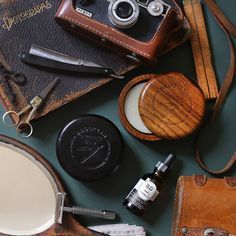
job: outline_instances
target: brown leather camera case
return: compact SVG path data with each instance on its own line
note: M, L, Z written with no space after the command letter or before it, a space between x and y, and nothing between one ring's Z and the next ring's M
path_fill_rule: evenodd
M63 27L75 33L79 33L79 34L102 44L116 51L125 55L131 55L142 60L151 61L155 61L157 56L169 50L186 41L190 35L190 26L178 4L173 0L171 0L172 5L165 18L161 23L156 32L150 40L145 42L133 38L123 33L114 27L109 26L77 12L73 5L73 0L63 0L56 14L56 21Z
M183 176L179 178L177 186L175 204L174 217L172 229L172 236L236 236L236 178L215 179L211 178L207 179L207 177L202 175L197 176L189 177Z

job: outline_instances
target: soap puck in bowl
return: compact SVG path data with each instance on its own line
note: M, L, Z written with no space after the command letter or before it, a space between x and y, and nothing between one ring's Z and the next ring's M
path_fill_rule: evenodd
M67 124L60 133L57 140L57 156L60 163L64 170L71 176L79 180L90 181L100 179L106 176L110 173L116 170L119 166L121 159L123 148L123 142L122 137L117 127L110 121L102 116L94 115L84 115L86 116L81 116Z

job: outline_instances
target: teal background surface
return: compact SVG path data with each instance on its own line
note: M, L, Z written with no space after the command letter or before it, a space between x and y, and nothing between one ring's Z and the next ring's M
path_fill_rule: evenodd
M63 107L42 118L33 124L35 129L34 136L29 139L22 139L17 136L14 129L6 128L0 123L0 133L17 139L31 146L44 155L60 175L67 190L68 195L73 199L73 203L82 206L112 210L118 213L119 217L118 222L140 225L145 228L149 236L169 236L171 231L172 216L176 183L177 179L181 175L206 174L196 163L194 159L194 135L181 140L175 141L141 142L130 135L124 130L118 116L118 98L121 91L128 80L122 81L114 81ZM119 169L114 173L105 179L100 181L90 183L80 182L72 178L64 172L57 160L55 149L55 145L58 133L67 123L83 114L98 114L106 117L115 123L122 133L125 143L125 149L122 163ZM236 114L236 88L234 83L233 88L222 111L215 121L203 132L201 150L209 167L216 169L223 167L236 148L236 124L235 120ZM178 158L171 172L167 175L164 190L143 218L135 216L122 207L123 200L138 180L144 173L152 171L156 163L171 152L176 153ZM190 43L188 42L158 59L158 63L153 67L144 67L138 70L133 71L128 75L129 79L137 75L147 73L158 73L174 71L178 71L183 73L195 80L196 78ZM209 11L205 9L206 18L213 58L214 65L219 83L221 84L229 62L229 50L226 38L219 26L217 25ZM236 24L236 0L218 0L217 2L229 18ZM83 225L105 224L114 223L109 221L88 219L84 217L79 217L78 219ZM228 175L236 175L235 167ZM2 117L4 111L2 107L0 109L0 116Z

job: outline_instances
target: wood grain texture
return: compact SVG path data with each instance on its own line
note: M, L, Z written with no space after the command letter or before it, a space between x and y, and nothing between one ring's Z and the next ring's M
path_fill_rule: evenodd
M124 105L126 97L128 93L132 88L138 84L143 82L148 81L153 78L155 78L156 75L152 74L147 74L149 75L145 75L139 76L127 83L126 85L123 89L119 97L119 116L122 123L126 130L135 137L142 140L149 141L156 141L161 139L161 138L153 134L146 134L139 131L132 126L127 119L125 114Z
M95 232L94 232L82 226L75 220L71 214L64 214L63 217L63 224L59 224L55 223L52 227L45 231L36 235L45 236L54 236L52 235L59 236L98 236L105 235ZM65 191L59 177L55 172L48 162L47 162L43 156L36 151L30 147L14 139L10 138L6 136L0 135L0 142L2 142L13 145L22 150L30 154L31 155L38 161L48 170L55 182L57 186L59 192L65 192ZM69 201L67 197L65 200L65 205L69 205ZM1 233L0 233L0 235L6 235Z
M201 90L192 82L181 73L171 73L167 74L156 75L144 88L141 93L139 101L139 109L141 117L146 126L155 134L166 139L175 139L182 138L189 135L197 129L201 124L205 111L205 99Z
M203 14L201 4L199 0L184 0L184 7L187 18L190 23L192 28L191 43L194 59L198 83L202 90L207 100L208 99L216 99L218 96L218 89L214 69L211 60L211 52L210 48Z

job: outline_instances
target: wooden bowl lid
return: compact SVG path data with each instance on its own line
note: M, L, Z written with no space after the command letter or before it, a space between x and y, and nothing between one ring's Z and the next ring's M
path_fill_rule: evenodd
M150 80L144 88L140 95L139 102L139 109L141 117L146 126L155 134L162 138L171 139L176 139L184 137L191 134L193 132L200 126L205 112L205 99L201 90L192 82L181 73L170 73L168 74L156 75L154 79Z

